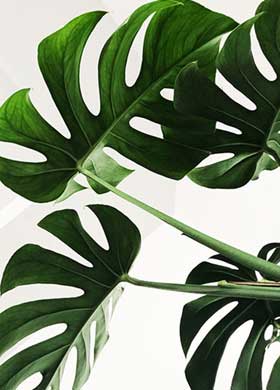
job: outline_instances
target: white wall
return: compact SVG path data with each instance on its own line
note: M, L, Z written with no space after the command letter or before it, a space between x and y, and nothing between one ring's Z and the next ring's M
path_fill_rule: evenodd
M83 389L107 390L112 388L126 390L158 389L165 390L183 390L187 388L184 376L184 360L179 341L178 326L183 304L194 297L137 288L128 286L114 318L111 330L111 339L99 360L90 381ZM280 240L280 225L277 213L280 187L276 185L277 172L264 174L260 181L250 183L244 188L232 191L214 191L198 187L187 179L176 184L169 180L155 176L139 168L121 187L126 190L197 228L236 246L254 253L265 243ZM57 125L61 124L44 86L36 62L36 47L41 39L58 28L73 17L87 10L104 8L111 11L110 29L121 21L136 7L143 4L145 0L129 0L118 2L111 0L62 0L58 1L10 0L2 3L0 19L0 99L4 98L17 88L33 87L32 96L43 113ZM138 277L151 280L183 282L193 266L211 255L210 251L183 237L170 227L160 224L151 217L110 195L98 197L89 192L74 197L56 208L74 207L83 213L81 205L95 202L111 204L126 212L140 228L144 237L142 251L132 273ZM34 226L45 215L55 208L51 205L33 205L1 186L0 191L0 214L1 270L15 249L25 242L39 242L44 245L59 248L57 242L49 242L47 237ZM225 13L241 21L251 16L260 1L254 0L227 2L223 0L200 0L201 4ZM225 362L221 368L223 373L216 386L216 390L229 390L230 377L233 371L233 360L240 350L240 340L247 335L244 328L231 343L231 352L226 354ZM92 74L94 55L87 49L84 70L88 77L92 77L92 83L84 92L89 103L95 100L96 80ZM24 289L9 296L9 304L29 299L32 294L32 290ZM62 390L71 390L71 369L64 379ZM1 308L7 307L7 301L3 299L0 303ZM45 296L45 290L41 289L35 294ZM274 358L272 353L267 365L271 365Z

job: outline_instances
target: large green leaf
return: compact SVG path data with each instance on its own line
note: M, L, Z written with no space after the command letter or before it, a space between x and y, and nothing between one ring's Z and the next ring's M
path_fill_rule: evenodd
M104 46L99 61L99 83L101 106L100 115L94 116L89 110L84 102L80 88L80 62L84 47L91 33L103 17L104 12L91 12L78 17L42 42L39 47L39 65L52 97L62 116L71 134L71 139L66 139L42 118L30 101L28 90L21 90L11 97L0 109L0 141L10 142L36 150L46 157L46 162L36 163L23 162L0 158L0 180L14 191L34 201L43 202L58 198L81 167L87 168L111 184L116 185L131 172L104 153L104 146L111 147L126 157L148 169L170 178L180 179L203 159L208 155L205 151L148 135L131 127L130 120L134 117L141 117L166 126L172 126L181 116L176 113L171 102L163 98L160 93L165 88L173 88L176 75L187 63L197 60L208 75L214 75L213 63L217 53L220 36L237 25L232 19L209 10L189 0L158 0L141 7L114 33ZM149 16L153 16L145 35L142 66L139 77L133 86L127 87L125 80L125 74L129 52L138 32ZM97 192L107 191L103 187L95 183L91 183Z
M237 302L236 306L213 326L198 346L187 365L186 376L192 390L205 390L214 389L218 368L229 339L239 327L251 319L253 324L249 335L240 355L235 371L231 386L231 390L262 390L262 366L266 350L271 343L279 340L279 328L280 304L277 300L272 302L257 300L205 296L186 304L183 311L180 328L181 342L185 355L187 355L196 335L204 324L218 311L230 303ZM203 284L225 280L232 282L253 283L257 281L255 273L241 267L234 269L225 265L215 264L208 262L203 262L192 271L187 279L187 283ZM268 244L259 252L259 256L269 261L276 263L280 262L280 244ZM280 362L280 357L273 369L267 390L279 390L280 372L279 368ZM272 324L274 328L272 339L267 341L264 336L267 329ZM233 263L223 256L218 255L213 258L232 265Z
M205 126L200 128L195 134L178 129L167 133L167 139L177 139L183 143L197 147L214 154L225 153L233 153L233 157L195 169L189 175L194 182L207 187L226 188L234 188L242 186L252 179L257 178L263 170L271 170L276 168L280 165L279 124L280 94L280 69L279 34L280 2L276 0L266 0L260 6L255 17L241 25L231 33L217 59L217 68L228 81L256 105L256 110L249 110L233 100L210 80L196 64L191 64L184 69L178 78L175 96L175 106L181 114L199 116L205 120ZM257 67L252 53L251 32L254 26L259 44L264 54L277 74L277 79L273 81L266 79ZM216 120L240 131L240 134L227 130L222 130L215 126Z
M47 326L58 324L66 324L67 328L64 333L23 350L12 357L0 366L0 390L16 390L18 385L24 380L35 373L41 372L43 379L36 389L43 390L49 388L56 390L60 390L60 379L63 372L65 362L70 351L75 346L77 350L77 362L74 389L79 390L87 380L91 370L90 359L90 346L92 342L90 332L90 328L94 321L96 324L94 352L95 360L108 338L108 323L110 319L110 313L109 306L114 307L121 293L119 285L122 275L128 272L138 252L140 245L140 234L135 225L125 216L112 207L98 205L88 207L99 219L104 230L109 246L108 250L103 249L93 240L83 228L76 212L72 210L58 211L48 216L40 222L39 226L56 236L81 256L93 265L88 267L62 255L35 245L27 245L18 250L7 265L1 285L2 294L18 286L34 284L54 284L75 287L83 290L84 295L74 298L37 300L12 307L0 314L0 351L1 355L26 337Z

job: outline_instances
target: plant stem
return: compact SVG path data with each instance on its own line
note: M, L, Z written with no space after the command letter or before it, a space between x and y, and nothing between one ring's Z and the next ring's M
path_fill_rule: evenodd
M216 296L238 298L279 301L280 297L280 287L268 287L246 286L241 286L230 283L223 282L222 286L208 286L192 284L184 284L162 283L149 281L145 281L134 278L128 275L124 275L122 279L123 281L133 285L138 286L163 290L170 291L186 293L202 294L206 294L212 296Z
M150 206L113 186L97 176L95 174L84 168L80 167L79 171L92 180L100 184L118 196L142 209L180 231L190 238L203 245L223 255L231 260L236 264L244 266L252 270L255 270L266 274L272 281L280 281L280 267L272 263L266 261L236 248L216 239L201 232Z

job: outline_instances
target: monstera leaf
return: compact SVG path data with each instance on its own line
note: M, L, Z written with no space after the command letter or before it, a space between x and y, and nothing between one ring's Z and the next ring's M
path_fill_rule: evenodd
M104 147L111 147L126 157L152 171L173 179L180 179L209 154L202 150L152 136L131 127L131 119L137 116L170 127L180 115L176 114L172 103L161 96L161 91L166 88L173 88L176 75L189 62L197 60L209 75L214 75L213 63L217 53L220 35L235 27L235 22L231 19L207 9L189 0L158 0L141 7L114 33L104 46L100 57L98 70L101 107L99 115L95 116L88 109L83 99L79 81L81 56L87 40L104 15L104 12L93 12L85 14L75 19L60 30L47 38L40 44L38 56L40 68L53 99L71 134L70 140L65 138L42 118L30 100L28 90L22 90L13 95L0 109L0 141L13 143L36 150L46 157L46 161L36 163L16 161L0 157L0 180L14 191L33 201L44 202L56 199L66 190L70 194L82 188L72 183L73 177L83 168L88 169L104 180L115 186L128 175L131 171L121 166L104 152ZM126 86L125 76L128 57L132 45L140 29L149 16L153 16L145 35L142 66L139 77L133 86ZM96 183L90 182L97 192L106 192L105 188Z
M181 129L171 132L167 131L166 138L170 140L179 140L183 143L199 148L214 154L221 153L232 153L233 157L195 169L189 175L194 182L207 187L228 188L234 188L242 186L252 179L257 178L263 170L271 170L276 168L280 165L279 124L280 94L280 60L278 27L280 14L280 2L276 0L266 0L260 6L255 17L241 25L231 33L217 59L217 68L229 82L255 104L256 109L250 110L232 100L229 96L213 83L195 63L188 66L183 70L178 78L175 96L175 104L178 111L188 116L198 116L205 120L204 126L197 130L195 134ZM250 34L254 27L259 44L264 54L278 76L274 81L269 80L260 73L253 58ZM220 122L236 130L222 130L215 126L216 121Z
M188 363L186 370L186 376L192 390L208 390L214 388L218 368L226 346L232 334L243 324L250 320L254 321L253 326L239 358L231 385L231 390L262 390L262 366L266 350L271 343L280 340L279 331L280 301L267 301L247 299L225 298L206 296L186 304L182 315L180 329L181 343L186 356L195 337L205 322L213 316L216 312L232 302L237 301L237 305L214 326L203 339ZM255 283L257 279L255 273L244 268L235 269L222 265L203 262L194 269L187 279L187 283L202 284L225 280L238 283ZM280 244L268 244L260 252L258 256L277 264L280 260ZM280 357L273 367L267 390L278 390L280 378ZM273 325L273 335L271 340L265 340L265 332L270 325ZM219 254L213 258L232 264L229 260ZM203 375L200 374L203 366Z
M58 211L48 216L40 222L39 226L57 237L93 265L88 267L62 255L35 245L27 245L18 250L9 262L4 274L1 287L3 294L18 286L34 284L55 284L74 287L84 290L84 295L74 298L39 300L22 304L8 309L0 314L0 350L2 354L27 336L47 326L58 324L67 324L67 329L61 334L23 350L12 357L0 366L0 390L16 390L20 383L33 374L40 372L44 378L36 389L41 390L51 389L60 390L60 380L68 354L74 346L77 350L77 362L74 389L79 390L87 380L91 369L90 346L92 342L90 330L92 323L96 323L94 354L95 359L108 339L108 323L110 319L110 311L109 306L114 307L121 293L119 285L122 275L128 272L137 254L140 244L140 234L135 225L126 217L111 207L98 205L88 207L98 217L104 230L109 246L108 250L103 249L84 230L76 213L72 210Z

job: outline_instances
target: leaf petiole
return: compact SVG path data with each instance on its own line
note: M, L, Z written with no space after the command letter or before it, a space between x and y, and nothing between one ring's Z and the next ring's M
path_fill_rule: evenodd
M244 266L249 269L258 271L267 275L272 280L280 281L280 267L272 263L266 261L258 257L236 248L201 232L150 206L113 186L102 179L90 171L82 167L78 167L79 172L103 186L121 198L131 203L182 232L184 235L232 260L236 264Z
M280 292L279 288L271 287L267 287L243 285L237 285L233 283L228 283L224 281L219 283L215 286L200 285L194 284L183 284L163 283L150 281L146 281L134 278L128 275L123 275L122 280L124 282L137 286L162 290L186 293L200 294L214 296L237 298L262 300L280 301Z

